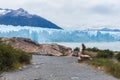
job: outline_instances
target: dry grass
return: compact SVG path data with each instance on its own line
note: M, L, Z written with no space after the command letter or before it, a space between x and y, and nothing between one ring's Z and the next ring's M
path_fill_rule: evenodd
M86 61L87 64L91 65L97 69L105 72L115 77L120 79L120 63L115 56L117 54L115 54L111 56L112 55L108 53L113 51L105 50L101 50L94 48L96 49L92 48L91 49L89 48L90 49L85 52L93 57L93 60L89 61ZM101 54L98 52L103 52ZM108 57L104 57L106 56L106 53ZM112 52L115 53L117 52Z

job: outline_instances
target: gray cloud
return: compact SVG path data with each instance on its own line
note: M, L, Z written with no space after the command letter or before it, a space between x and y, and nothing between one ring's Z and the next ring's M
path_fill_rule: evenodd
M96 5L98 6L95 6L90 10L94 13L101 14L105 15L104 14L106 15L114 13L113 12L112 7L111 9L111 5L110 7L102 5Z

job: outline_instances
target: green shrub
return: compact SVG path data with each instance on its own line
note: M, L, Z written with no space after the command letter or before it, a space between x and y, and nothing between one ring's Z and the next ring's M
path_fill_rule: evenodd
M115 62L109 59L99 58L95 58L91 61L88 61L88 64L92 65L96 67L104 67L104 71L112 75L117 78L120 78L120 63L113 63Z
M79 46L78 48L77 46L74 50L74 51L78 51L79 53L80 49Z
M18 64L21 65L30 63L31 57L31 55L27 53L20 50L15 49L9 45L3 44L5 43L0 42L0 71L7 71L15 68L19 68Z
M88 51L92 51L95 52L101 51L96 47L92 47L94 48L87 48Z
M114 54L115 52L108 50L100 50L96 53L98 54L92 59L94 60L88 61L87 62L87 63L96 67L97 69L105 71L105 72L110 74L117 78L120 78L120 62L118 62L117 63L115 59L116 58L118 61L120 61L120 52L117 54L115 56L115 58L114 58Z
M79 54L78 53L80 52L80 48L78 47L77 47L72 51L74 51L72 55L73 56L79 57L78 56Z
M112 58L114 55L113 51L107 50L102 50L98 52L97 57L98 58Z
M109 73L115 77L120 78L120 64L118 63L114 63L111 65L107 66L107 72Z
M23 51L18 50L19 55L18 58L20 60L17 60L21 63L28 64L30 63L30 59L33 57L31 55Z
M101 58L95 58L91 61L87 61L89 62L89 64L96 66L107 66L113 63L112 62L112 61L107 59Z
M114 56L116 57L115 58L120 62L120 52Z

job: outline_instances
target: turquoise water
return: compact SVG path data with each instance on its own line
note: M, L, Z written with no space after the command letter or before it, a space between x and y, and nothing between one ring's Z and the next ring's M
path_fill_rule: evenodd
M100 49L109 49L115 51L120 51L120 41L116 42L88 42L84 43L88 49L89 46L90 48L95 47L99 48ZM79 47L81 48L81 44L83 43L57 43L68 47L74 48L77 47Z

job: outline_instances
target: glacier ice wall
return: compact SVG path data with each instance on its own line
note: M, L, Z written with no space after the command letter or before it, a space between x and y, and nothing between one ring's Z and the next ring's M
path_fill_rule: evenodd
M112 31L96 30L64 30L50 29L40 28L34 27L30 27L24 26L26 27L16 26L10 26L0 25L0 37L20 37L29 38L34 41L37 42L98 42L119 41L120 39L120 31Z

